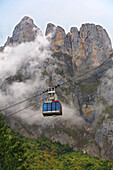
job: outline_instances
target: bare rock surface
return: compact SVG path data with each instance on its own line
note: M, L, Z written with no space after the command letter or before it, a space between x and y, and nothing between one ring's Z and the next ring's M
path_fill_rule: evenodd
M61 85L56 91L57 96L60 100L64 108L62 117L58 118L49 118L45 119L40 112L40 116L34 116L34 122L31 122L32 118L26 119L22 118L21 115L26 113L25 111L10 118L6 119L11 128L19 132L28 137L34 138L41 137L46 137L54 141L58 141L63 144L68 144L76 150L80 150L94 156L98 156L104 159L113 160L113 55L111 41L105 29L101 26L93 24L83 24L79 30L75 27L71 28L69 33L66 34L65 30L61 27L50 23L47 26L45 34L50 43L51 57L52 58L46 59L41 63L38 55L32 59L33 63L32 68L36 68L31 72L29 72L31 64L29 58L24 62L22 63L21 67L16 74L6 79L5 82L1 88L3 93L7 96L9 86L15 82L22 82L34 80L40 74L40 81L45 80L44 86L34 87L37 89L29 94L34 95L37 91L41 93L44 89L51 85L61 84ZM42 32L40 30L34 23L32 19L28 17L24 17L16 26L13 32L12 37L8 37L4 47L1 47L0 50L3 51L5 47L18 45L22 43L33 42L37 36L42 36ZM32 111L33 112L39 111L41 102L37 103L39 98L32 100ZM39 50L43 52L42 44ZM33 116L28 111L27 116ZM5 113L9 114L12 112L10 111Z
M11 39L9 36L6 43L5 42L5 46L15 44L19 44L23 42L27 42L34 41L37 35L42 35L42 33L40 29L35 25L32 19L26 16L20 21L20 23L16 25L16 28L15 26Z

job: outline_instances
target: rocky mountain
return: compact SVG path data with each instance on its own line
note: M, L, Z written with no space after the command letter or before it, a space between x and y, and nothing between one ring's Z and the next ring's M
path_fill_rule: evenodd
M112 52L112 48L111 41L105 29L104 30L101 26L93 24L83 24L80 29L80 31L75 27L73 27L71 28L69 33L67 35L62 27L56 26L50 23L50 24L47 25L46 34L46 36L51 33L52 35L51 39L52 45L52 50L55 52L59 52L72 56L72 63L76 65L77 69L82 69L88 67L97 66L103 63L108 57Z
M22 21L18 24L17 24L13 32L12 37L8 37L7 42L6 41L5 46L10 45L23 43L21 42L29 42L34 40L37 34L40 35L42 35L42 33L39 28L35 25L32 19L26 16L21 20Z
M32 81L31 86L32 90L27 92L30 96L42 91L49 86L60 84L60 87L56 89L56 93L63 106L63 116L61 117L50 118L36 117L31 122L31 118L37 110L41 116L40 108L41 104L38 98L28 102L32 109L29 122L26 116L22 117L18 114L7 118L7 114L12 114L13 110L8 110L4 113L6 120L10 127L18 131L28 137L36 138L37 137L47 137L54 141L58 141L64 144L68 144L76 150L81 150L88 153L88 154L98 156L104 159L108 159L113 160L113 99L112 95L113 83L113 53L111 41L105 29L98 25L92 24L83 24L79 30L75 27L71 28L69 33L66 34L64 29L60 26L56 26L51 23L47 25L45 36L45 39L40 37L44 37L40 29L34 24L32 19L28 17L24 17L16 27L13 32L12 37L8 37L7 41L4 46L1 53L8 54L4 52L9 46L11 49L17 47L19 54L25 56L25 53L20 53L21 47L25 52L25 49L20 45L24 44L29 53L28 57L23 60L17 70L10 76L6 77L1 88L1 94L11 100L8 96L11 87L13 87L14 83L18 83L24 84ZM37 77L39 78L36 86L33 85ZM18 90L26 98L27 95ZM24 109L22 112L23 115L27 114ZM7 104L15 103L15 101L11 101ZM43 57L51 55L48 59ZM32 47L33 51L28 49ZM43 95L44 98L48 96ZM21 99L20 95L18 99ZM41 39L39 42L38 38ZM38 42L36 45L35 41ZM35 56L34 58L33 52Z

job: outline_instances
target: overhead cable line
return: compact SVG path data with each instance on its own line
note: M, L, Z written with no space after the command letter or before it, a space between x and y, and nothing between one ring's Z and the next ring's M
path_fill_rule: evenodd
M6 118L11 116L15 114L24 110L30 107L30 105L29 105L24 108L13 113L7 116L6 117Z
M24 110L30 107L31 107L31 105L27 105L27 106L11 114L7 116L6 117L6 118L11 116ZM45 98L39 101L37 102L42 102L40 101L44 100L48 98Z
M49 90L46 90L41 93L34 96L28 98L22 101L16 103L7 107L0 110L1 111L3 111L10 108L22 103L28 100L36 97L42 95L42 94L47 92ZM73 80L81 77L87 74L88 73L92 73L90 72L99 68L104 64L102 63L101 65L95 68L91 69L92 70L85 72L87 73L82 74L79 76L74 77L74 79L70 79L71 81L75 81ZM53 87L57 88L59 86L60 86L64 84L67 84L65 82L60 85L61 84L59 84ZM85 78L82 80L77 80L82 82L87 79L89 77ZM101 72L92 74L93 76L98 74ZM108 68L103 70L102 71L102 72L106 71ZM80 84L75 82L74 82L76 84ZM104 63L105 63L105 62L104 61ZM90 74L90 76L91 76L91 75Z
M34 98L43 94L49 91L47 90L49 89L45 90L41 93L33 96L21 101L7 107L2 109L0 109L0 111L3 111L10 108L25 102L30 99ZM56 88L61 85L59 85L59 84L53 87L55 87Z
M42 95L42 94L47 92L49 90L46 90L41 93L33 96L21 101L7 107L0 110L1 111L3 111L10 108L20 104L23 103L28 100L36 97Z
M73 81L75 81L73 80L79 78L85 75L87 76L88 73L90 73L89 77L87 77L81 80L78 79L77 81L82 82L90 77L101 73L102 72L107 71L110 67L108 69L109 64L108 66L109 63L109 59L113 58L111 57L110 57L106 60L100 65L94 68L90 69L90 70L85 72L85 73L78 75L74 77L72 77L74 78L70 80ZM105 63L106 65L107 63L107 68L104 69L103 67ZM96 70L100 68L101 68L102 68L102 71ZM94 71L99 71L95 73L93 73L91 72ZM112 64L113 65L113 60L111 61L110 61ZM80 84L76 82L75 82L73 83Z

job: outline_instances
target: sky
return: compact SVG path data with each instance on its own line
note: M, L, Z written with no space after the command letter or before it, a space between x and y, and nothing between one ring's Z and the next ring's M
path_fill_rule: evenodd
M46 27L48 23L52 23L63 27L67 33L69 32L71 27L74 26L80 29L81 25L85 23L93 23L97 25L101 25L108 33L111 39L111 40L113 44L113 0L15 0L0 0L0 46L4 45L6 41L8 36L11 36L15 26L17 25L24 16L28 16L32 18L33 19L35 24L40 28L44 35L45 33Z

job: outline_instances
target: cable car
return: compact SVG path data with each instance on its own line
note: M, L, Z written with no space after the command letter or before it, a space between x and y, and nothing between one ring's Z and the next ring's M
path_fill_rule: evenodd
M58 101L60 100L55 100L55 88L49 88L48 92L49 98L48 96L48 101L47 101L43 103L43 107L42 112L43 116L55 116L62 115L62 107L60 102Z

